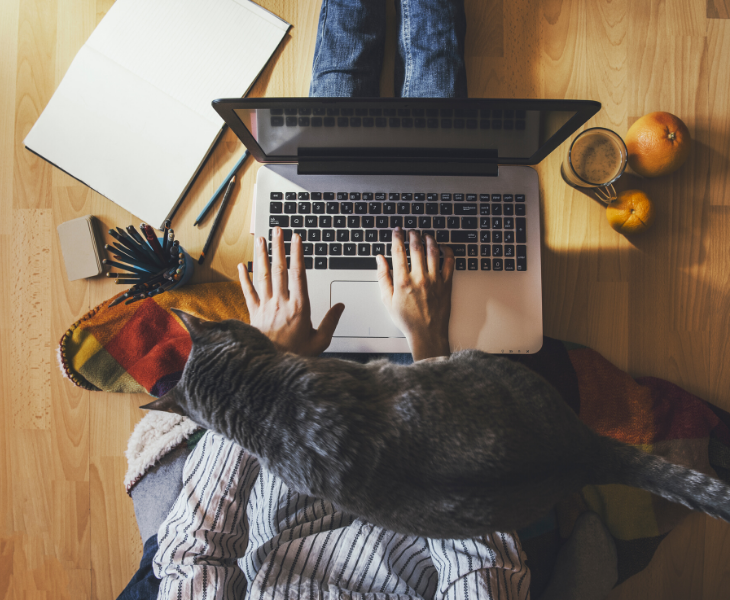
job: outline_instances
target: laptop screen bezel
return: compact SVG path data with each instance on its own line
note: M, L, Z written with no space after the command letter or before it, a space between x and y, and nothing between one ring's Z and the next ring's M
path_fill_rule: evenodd
M495 109L558 111L567 111L576 113L530 157L522 158L499 157L495 160L487 158L481 160L475 157L468 161L477 164L496 163L500 165L537 165L601 109L600 102L589 100L518 99L486 99L402 98L366 98L290 97L286 98L259 98L217 99L212 102L212 106L259 163L298 163L298 156L268 156L236 113L236 109L271 109L299 107L310 105L323 105L333 108L442 108L467 110L484 108ZM464 161L463 153L453 153L449 157L449 149L444 149L444 154L436 160L448 162ZM341 159L339 152L333 159Z

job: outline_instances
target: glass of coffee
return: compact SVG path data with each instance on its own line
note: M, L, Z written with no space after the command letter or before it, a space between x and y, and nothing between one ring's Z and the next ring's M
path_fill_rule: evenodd
M570 185L580 187L595 188L596 196L602 201L608 204L617 198L613 184L623 173L626 167L628 159L628 153L622 138L614 132L605 128L597 127L583 131L574 139L562 164L561 171L564 180Z

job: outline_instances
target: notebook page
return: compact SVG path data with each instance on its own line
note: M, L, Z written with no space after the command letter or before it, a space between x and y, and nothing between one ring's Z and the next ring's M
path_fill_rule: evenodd
M290 25L251 2L244 0L118 0L87 41L88 45L145 81L212 122L222 125L220 118L210 105L213 99L226 97L240 97L245 94L279 44Z

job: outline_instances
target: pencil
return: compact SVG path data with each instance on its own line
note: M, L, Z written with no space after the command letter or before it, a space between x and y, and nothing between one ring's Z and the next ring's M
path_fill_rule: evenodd
M126 229L128 233L152 259L153 263L162 265L160 260L146 241L142 237L141 235L133 225L129 225Z
M164 225L163 236L163 245L162 243L163 254L167 254L168 241L167 234L171 227L171 219L166 219Z
M147 241L155 253L161 260L166 261L163 251L162 247L153 228L143 223L139 226L147 240Z
M198 262L202 265L205 259L205 255L209 248L212 242L228 202L230 199L236 179L235 174L231 179L228 185L224 196L219 208L205 244L205 245Z
M128 265L115 262L108 259L103 259L103 264L111 266L120 269L132 272L141 275L150 275L154 273L140 268L136 268Z
M192 226L197 226L198 224L208 213L223 189L228 185L238 170L249 156L248 150L246 150L236 164L231 170L215 192L214 193L209 201L198 216Z
M135 247L135 243L128 238L121 228L116 228L121 231L125 234L123 235L118 232L112 229L109 230L109 234L113 236L118 242L128 250L133 253L142 255L139 250Z
M108 245L105 245L105 249L113 254L114 258L138 267L152 272L160 268L159 267L150 263L145 260L141 260L127 252L120 249Z

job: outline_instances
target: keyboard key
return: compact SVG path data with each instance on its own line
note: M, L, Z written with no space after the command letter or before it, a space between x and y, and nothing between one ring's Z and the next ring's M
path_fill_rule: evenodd
M305 256L311 256L313 253L313 244L308 242L304 242L302 245L302 249L304 257Z
M369 214L378 215L376 214L381 214L382 210L382 203L378 202L370 202L368 206L369 208Z
M317 242L321 241L321 234L319 230L317 229L311 229L308 231L308 235L307 237L308 241L313 242Z
M514 198L512 194L504 194L503 197L503 201L506 202L513 202Z
M383 213L386 214L396 214L396 204L394 203L383 203Z
M515 201L518 202L525 202L525 195L523 194L516 194L515 197Z
M376 243L372 245L372 254L375 255L379 254L384 255L385 255L385 244L383 243Z
M347 226L350 228L359 228L360 226L360 217L358 216L349 216L347 219Z
M401 196L401 200L404 201L412 201L413 199L413 194L411 193L402 193Z
M468 261L468 270L478 270L479 268L479 262L477 258L469 258Z
M370 229L374 227L375 227L375 217L371 216L363 216L362 219L362 227L365 228Z
M449 232L447 231L437 231L436 234L436 242L439 243L448 243L449 241Z
M285 195L285 199L288 200L296 200L297 198L297 193L295 192L287 192Z
M390 217L390 225L391 229L395 229L397 227L402 227L403 225L403 218L400 216L394 216Z
M527 271L526 258L522 258L518 257L516 260L516 270L519 271Z
M476 243L479 239L477 231L451 231L451 242L462 243Z
M369 229L365 231L365 241L368 242L374 242L378 241L378 231L373 229Z
M477 215L477 204L458 204L454 206L454 214L457 215L469 215L467 216Z
M441 229L445 228L445 224L446 217L434 217L433 220L433 225L434 229Z
M307 230L303 229L295 229L293 233L299 236L302 241L305 241L307 237ZM292 220L293 222L293 217Z
M466 255L466 245L462 244L451 244L451 246L450 246L454 253L454 256L459 257L465 257Z
M440 214L443 215L452 215L453 208L452 204L442 203L440 205Z
M356 202L355 205L355 214L361 215L366 214L367 214L368 210L368 204L364 202Z
M325 214L325 203L323 202L313 202L312 205L312 212L315 214Z
M501 202L501 194L492 194L491 197L491 201L494 202Z
M431 225L432 221L431 217L419 217L418 222L418 228L421 229L427 229L431 228Z
M525 216L526 212L526 208L524 204L519 204L515 205L515 214L518 216Z
M491 256L491 246L489 245L481 245L480 249L480 253L482 257L487 257Z
M284 246L285 251L285 255L288 256L290 255L291 244L289 243L285 243ZM268 244L268 253L270 257L272 254L272 243ZM288 262L287 265L288 267Z
M322 238L323 242L334 242L335 240L335 230L333 229L326 229L322 230Z
M460 218L458 217L447 217L447 227L450 229L458 229L460 226Z
M526 245L517 245L516 248L516 254L517 258L526 258Z
M309 214L311 211L311 203L309 202L299 202L298 205L298 212L301 214Z
M456 270L466 270L466 259L464 258L456 258L455 265Z
M503 233L500 231L494 231L492 234L492 243L499 244L503 243Z
M501 229L502 227L502 219L499 217L492 217L492 229Z
M490 215L491 211L490 210L491 206L492 205L484 203L480 204L480 215L485 216L486 216Z
M503 269L503 260L501 259L493 259L492 264L494 272L495 271L502 271Z
M332 218L333 217L324 215L319 217L318 221L320 229L321 228L328 228L332 227Z
M339 212L339 203L337 202L331 202L331 201L326 203L326 212L331 215L334 214L338 214Z
M478 246L475 244L469 244L467 247L467 256L471 257L475 257L478 256Z
M439 211L439 205L435 203L428 203L430 204L426 204L425 210L426 214L431 215L437 215Z
M490 194L479 194L479 198L480 202L489 202L490 200Z
M310 228L315 227L317 227L318 224L317 217L313 215L309 215L304 217L304 222L306 227Z
M417 202L424 202L426 199L426 194L424 193L415 193L414 196L414 200Z
M318 256L327 255L328 249L328 247L326 243L316 243L315 246L315 255Z
M322 192L311 192L311 199L314 200L322 200ZM332 195L328 193L327 196L328 196ZM325 198L328 199L334 199L332 198Z
M411 213L416 215L420 215L424 214L425 210L425 205L421 203L413 203L411 206Z
M462 229L476 229L478 221L476 217L461 217L461 225Z
M483 243L490 243L491 241L491 235L490 231L481 231L480 234L480 242Z
M292 236L292 232L293 233L291 229L282 229L282 235L285 242L287 242L291 241ZM273 233L273 229L269 229L268 236L268 240L271 241L272 239Z
M450 193L442 193L441 196L441 200L444 201L451 201L452 199L452 197Z
M342 254L342 244L340 243L330 243L329 246L329 254L331 255L338 256Z
M335 216L333 219L333 223L335 228L345 228L346 226L346 221L347 217L343 216L339 215L341 216Z
M502 205L498 204L496 204L492 206L492 213L491 211L492 216L501 216L502 214Z
M358 256L369 256L370 254L370 244L366 243L361 243L359 244L358 245Z
M503 214L506 216L513 216L514 214L514 210L515 206L512 204L508 204L503 206Z
M465 197L466 196L462 193L454 193L453 196L453 200L456 201L463 202Z
M285 202L284 205L284 213L287 214L295 214L297 211L297 206L296 202Z
M513 244L514 242L514 231L505 231L504 234L504 242L506 243Z
M364 234L363 230L359 229L354 229L350 231L351 235L351 241L354 242L363 242L364 240Z
M477 200L477 194L476 194L470 193L472 194L466 194L466 201L469 202L476 202Z
M418 217L414 216L406 216L404 218L403 217L404 223L403 227L407 229L416 229L418 225Z
M379 216L375 218L375 226L378 228L387 228L389 225L389 218L386 216Z
M340 242L345 242L349 241L349 230L345 229L339 229L341 230L337 230L336 237L337 241Z
M492 249L492 256L495 257L502 257L503 255L503 249L502 245L497 244L493 244Z
M269 215L269 227L274 227L278 226L284 228L289 227L289 216L283 215Z
M271 192L270 195L270 200L281 200L283 199L283 195L282 192Z
M513 259L505 259L504 264L504 270L507 271L515 271L515 260Z
M304 261L305 269L312 269L313 267L313 261L312 257L306 256L305 258L304 256Z
M275 214L282 213L282 211L283 207L281 202L270 202L270 205L269 212Z
M314 262L314 268L317 269L326 269L327 267L327 263L328 259L326 257L318 256L320 257L315 257Z
M428 193L426 196L428 202L435 202L439 200L438 194L434 193Z
M354 257L345 256L341 257L331 257L329 260L330 269L335 270L375 270L377 267L377 263L375 257Z
M351 202L342 202L340 205L340 213L343 214L352 214L353 212L353 203Z
M505 244L504 247L504 256L507 258L514 258L515 254L515 249L514 245Z
M379 241L382 242L391 242L392 238L392 231L388 229L389 230L380 230L379 233Z
M481 270L486 271L490 271L491 269L491 259L487 258L483 258L482 260L481 258Z
M347 255L355 255L356 253L357 248L356 244L352 243L345 243L343 246L344 254ZM337 268L335 267L331 265L331 268Z
M400 214L410 214L410 204L401 202L397 204L397 213Z
M512 217L505 217L504 220L504 228L507 229L513 229L514 227L514 218Z
M371 202L374 198L374 194L371 192L367 192L362 194L362 200L365 201Z
M517 243L522 244L526 243L526 218L522 217L516 217L516 239Z

